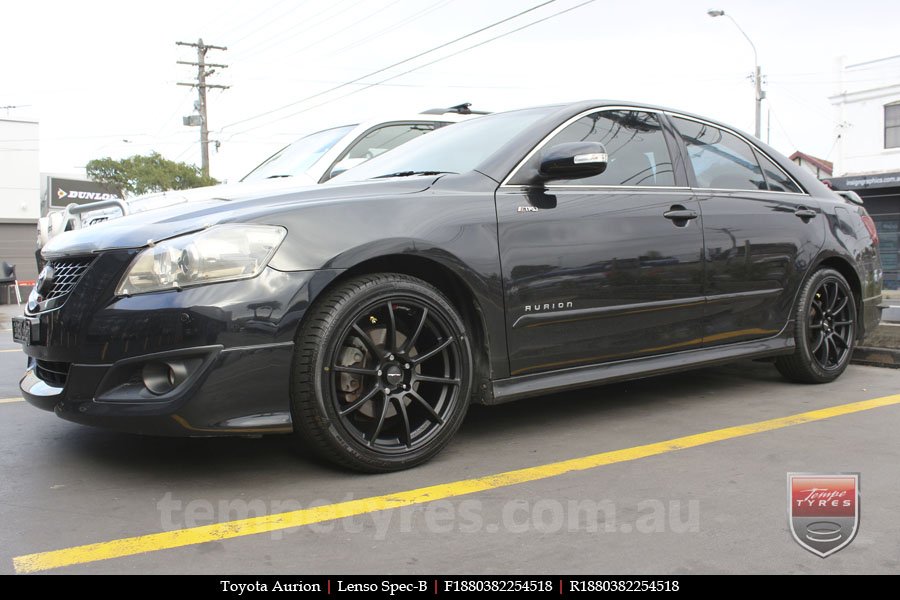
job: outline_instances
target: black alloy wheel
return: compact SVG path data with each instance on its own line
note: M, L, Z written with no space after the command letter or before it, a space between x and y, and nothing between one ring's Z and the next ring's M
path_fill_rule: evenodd
M803 286L795 315L795 342L797 347L794 354L776 359L776 366L783 375L792 380L807 383L824 383L836 379L848 366L855 345L857 308L853 293L845 278L837 271L828 268L816 271Z
M471 381L471 354L464 324L452 304L435 288L417 279L397 274L376 274L357 278L337 287L312 307L298 336L292 386L294 429L318 453L331 461L360 470L376 472L404 469L429 459L446 444L458 428L468 406Z

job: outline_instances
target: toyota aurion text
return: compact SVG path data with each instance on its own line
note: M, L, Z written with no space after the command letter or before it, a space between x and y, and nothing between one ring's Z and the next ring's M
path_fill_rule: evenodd
M70 421L143 434L185 436L292 434L322 457L347 468L375 472L405 469L435 457L459 428L471 402L489 404L750 358L767 359L789 380L807 383L831 382L847 368L855 344L880 321L881 277L876 229L865 209L825 188L813 175L758 140L717 122L684 112L633 103L593 101L492 114L438 129L315 187L276 188L238 199L212 198L123 218L54 237L42 250L47 264L12 333L30 359L20 387L28 402Z

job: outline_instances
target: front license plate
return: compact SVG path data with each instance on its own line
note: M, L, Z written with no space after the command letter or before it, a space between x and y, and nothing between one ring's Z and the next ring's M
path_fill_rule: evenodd
M39 339L39 320L26 317L12 317L11 322L12 322L13 338L16 342L26 345L31 345L33 340Z

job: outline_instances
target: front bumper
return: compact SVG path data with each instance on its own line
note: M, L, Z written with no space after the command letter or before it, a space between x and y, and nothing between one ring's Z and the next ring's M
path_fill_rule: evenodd
M71 421L142 434L190 436L291 432L289 386L294 334L310 302L340 271L281 272L267 267L257 278L126 297L114 297L112 292L130 258L119 253L98 256L59 308L28 315L39 320L39 333L22 349L29 357L28 367L20 382L21 395L31 404ZM185 375L166 393L151 393L147 387L146 365L175 362L185 367Z
M146 355L108 365L71 365L65 385L55 386L40 379L37 374L37 361L32 358L19 385L23 398L36 407L55 412L60 418L83 424L142 434L177 436L204 436L237 434L288 433L292 430L289 399L289 377L293 344L289 342L243 348L224 349L220 346L188 349L177 354L183 356L204 356L208 358L175 392L156 399L138 399L124 392L121 385L115 386L115 373L133 364L160 360L165 354Z

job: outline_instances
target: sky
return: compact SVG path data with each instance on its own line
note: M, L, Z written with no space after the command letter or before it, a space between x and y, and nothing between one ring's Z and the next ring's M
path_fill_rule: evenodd
M896 28L900 18L900 2L884 0L833 1L603 0L556 0L512 20L391 68L386 68L548 0L159 0L141 3L103 0L6 2L0 8L0 108L0 118L39 121L41 171L77 175L90 159L158 152L170 159L200 164L199 129L182 126L182 116L192 114L196 91L175 84L192 80L196 71L175 61L197 59L191 48L175 46L178 40L226 46L228 51L210 51L207 60L228 65L208 81L231 87L209 92L210 127L212 176L233 182L290 141L323 128L375 118L391 118L470 101L476 109L494 111L595 98L640 101L691 111L751 132L754 126L753 49L729 19L708 17L707 9L721 9L738 22L755 45L764 77L763 138L786 155L799 150L827 159L833 155L836 130L829 96L838 93L837 58L854 63L900 54ZM865 71L855 77L875 87L888 81L867 80ZM4 148L22 142L0 138Z

